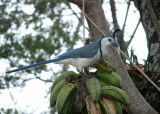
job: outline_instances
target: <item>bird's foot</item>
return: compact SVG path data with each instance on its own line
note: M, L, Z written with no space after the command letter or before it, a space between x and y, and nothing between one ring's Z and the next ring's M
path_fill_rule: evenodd
M97 77L97 75L90 75L86 76L83 80L85 80L93 77Z
M89 75L84 72L79 72L84 76L86 77L82 80L85 80L89 78L96 77L98 76L96 75Z

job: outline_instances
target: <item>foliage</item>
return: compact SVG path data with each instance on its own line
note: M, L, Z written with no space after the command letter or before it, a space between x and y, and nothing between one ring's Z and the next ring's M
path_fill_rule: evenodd
M18 114L20 113L16 110L12 109L6 109L6 111L3 107L0 111L1 112L2 112L6 114ZM25 114L23 113L22 113L20 114Z
M77 35L79 31L74 31L72 23L64 20L65 16L63 12L68 8L62 1L56 0L38 0L40 1L34 0L7 0L1 0L0 21L0 37L2 41L1 43L0 52L1 52L0 57L9 61L10 67L14 68L15 67L21 67L25 64L31 64L43 61L50 59L52 55L56 55L60 53L65 46L70 50L78 39ZM16 73L16 76L11 74L7 76L9 82L17 80L21 80L21 78L16 78L24 74L31 73L37 75L42 72L42 69L47 72L48 68L44 65L39 67L38 67L19 72ZM69 33L72 31L74 34ZM2 78L1 81L5 81Z

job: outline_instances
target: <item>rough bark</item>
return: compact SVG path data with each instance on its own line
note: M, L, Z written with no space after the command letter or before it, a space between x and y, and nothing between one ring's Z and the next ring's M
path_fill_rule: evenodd
M123 63L121 58L119 54L115 49L111 47L109 53L110 53L110 57L108 59L113 65L117 70L117 72L121 77L123 81L123 88L128 95L131 102L130 106L128 107L126 107L130 113L137 114L157 114L157 113L148 103L143 97L135 86L128 74ZM107 34L109 31L109 27L106 21L104 14L104 12L101 5L100 0L85 0L83 1L85 1L85 11L87 15L91 18L102 31ZM97 38L104 36L88 21L89 26L90 30L91 33L94 39ZM82 6L82 2L83 0L73 0L68 0L68 1L73 3L79 6L80 7Z
M153 71L154 75L160 75L160 1L158 0L133 0L138 10L139 10L142 24L146 33L148 46L149 50L149 62L151 65L152 66L155 64Z

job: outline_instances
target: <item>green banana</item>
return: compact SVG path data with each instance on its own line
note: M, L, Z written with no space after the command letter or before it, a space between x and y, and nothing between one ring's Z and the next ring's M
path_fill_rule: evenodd
M111 101L113 102L117 112L116 114L122 114L122 107L120 103L114 100Z
M101 95L101 86L99 81L94 77L92 78L90 78L86 80L86 85L89 92L93 101L96 102L98 101Z
M94 64L95 68L103 70L106 72L112 72L112 68L111 70L110 68L105 66L103 63L99 62L98 61L95 65Z
M62 110L62 114L70 114L71 112L72 111L73 111L74 106L73 108L75 98L75 94L73 94L69 99L67 103L66 102L66 107L65 105L63 112Z
M98 102L94 103L90 97L88 95L86 98L86 105L88 114L101 114L101 111L100 106Z
M99 101L101 106L105 113L106 114L116 114L117 111L116 110L114 103L110 100L103 98L102 97Z
M74 75L77 79L78 76L75 72L71 71L67 71L61 74L61 75L56 78L51 87L51 92L53 89L57 84L58 83L62 80L69 76L70 75Z
M101 87L108 86L108 84L103 80L99 78L98 79L100 83Z
M58 95L56 103L56 107L59 114L63 111L67 103L74 92L75 92L75 88L76 84L68 83L67 84L63 86Z
M56 103L57 98L59 93L61 89L65 84L66 83L65 79L64 79L60 81L53 89L50 96L50 105L51 107L55 105Z
M107 98L109 98L117 101L125 105L129 105L130 103L130 102L127 95L122 89L112 86L106 86L102 88L102 95L106 97Z
M117 87L122 88L122 81L119 75L114 72L105 72L101 70L98 69L97 72L97 76L99 77L96 77L100 80L102 80L108 85L116 86Z
M103 61L110 67L108 68L111 68L113 72L116 72L116 68L111 65L111 63L110 63L106 60Z
M90 67L95 67L95 68L103 70L108 72L112 72L112 71L116 72L116 69L111 65L112 64L107 61L105 59L104 61L100 61L95 64L92 66Z

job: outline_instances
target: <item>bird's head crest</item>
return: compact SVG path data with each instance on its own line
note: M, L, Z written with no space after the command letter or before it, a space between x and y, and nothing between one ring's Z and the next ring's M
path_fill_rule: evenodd
M112 36L115 40L115 33L122 30L118 29L115 29L112 35Z

